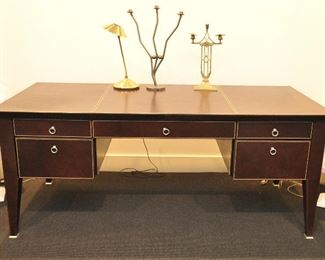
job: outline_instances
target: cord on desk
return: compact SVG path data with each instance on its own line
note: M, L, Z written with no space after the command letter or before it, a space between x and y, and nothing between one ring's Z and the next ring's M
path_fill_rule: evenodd
M151 168L152 169L139 170L135 168L125 168L123 169L122 169L118 172L122 172L124 177L131 177L148 178L162 177L165 175L162 173L155 172L155 169Z
M144 178L153 177L160 177L164 176L164 174L159 172L159 170L157 166L152 160L150 157L149 149L148 148L144 138L142 140L144 147L146 151L146 155L149 162L153 167L154 168L143 169L145 170L139 170L135 168L130 167L121 169L119 172L123 172L125 177L140 177Z
M150 157L149 151L146 143L144 138L143 137L142 141L144 145L146 152L147 158L148 160L155 169L155 172L158 173L159 173L158 166L157 168L156 164L154 164Z
M287 191L291 194L297 197L302 198L303 198L303 196L291 190L292 188L298 186L302 186L302 184L298 182L294 182L294 183L289 186L288 185Z
M24 179L23 182L24 183L31 181L34 181L36 179L34 178L26 178L28 179Z
M36 179L34 178L27 178L23 180L23 183L30 182L28 181L33 181ZM5 184L5 180L4 179L0 179L0 185L4 184L3 185Z
M292 192L292 188L298 186L302 186L302 184L300 182L296 181L291 181L294 183L292 184L287 187L287 191L291 194L297 197L302 198L303 198L303 196L293 191ZM282 180L277 183L274 182L276 181L272 181L272 184L273 186L279 188L277 189L281 189L282 185ZM268 180L263 180L259 182L261 183L259 184L264 185L268 183Z

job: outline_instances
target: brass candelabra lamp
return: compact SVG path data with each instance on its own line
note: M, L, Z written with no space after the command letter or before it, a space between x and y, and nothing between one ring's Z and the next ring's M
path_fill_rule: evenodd
M196 34L191 34L191 38L192 44L199 44L201 47L201 71L202 81L199 85L195 86L194 85L194 90L216 91L218 90L216 86L210 84L209 80L210 74L211 76L212 58L212 46L214 45L218 45L222 44L223 36L225 35L221 34L216 34L218 41L218 42L213 41L210 36L209 33L209 24L206 24L206 31L204 37L199 41L195 41L196 36L194 35Z
M122 27L114 23L106 26L104 26L104 29L116 35L117 35L118 40L122 58L123 62L125 75L123 79L122 80L118 82L113 84L114 88L120 90L134 90L139 88L139 84L130 79L129 79L124 55L121 41L121 37L126 38L126 34Z
M136 26L139 41L141 45L150 58L151 70L151 74L153 81L154 85L153 87L151 86L147 87L147 90L152 91L161 91L165 90L165 88L157 84L156 75L156 73L158 69L165 57L168 42L179 26L181 20L183 15L184 15L182 11L178 13L179 18L175 28L173 30L167 38L165 42L163 51L161 55L158 54L157 46L156 45L155 38L158 26L159 20L159 6L155 6L154 8L156 13L156 23L152 38L154 49L154 54L150 54L150 53L142 41L142 40L138 23L135 18L132 9L128 10L128 12L134 21Z

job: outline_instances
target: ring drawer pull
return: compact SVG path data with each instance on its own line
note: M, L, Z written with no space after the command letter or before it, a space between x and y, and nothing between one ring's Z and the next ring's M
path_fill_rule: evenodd
M277 150L273 147L271 147L270 150L270 155L275 156L277 154Z
M50 150L52 154L56 154L58 151L58 149L56 145L53 145L50 149Z
M48 134L54 135L56 132L56 128L53 126L51 126L48 131L50 133Z
M162 130L163 135L168 136L170 133L170 129L164 127Z
M272 131L272 135L273 137L277 137L279 134L279 132L275 127Z

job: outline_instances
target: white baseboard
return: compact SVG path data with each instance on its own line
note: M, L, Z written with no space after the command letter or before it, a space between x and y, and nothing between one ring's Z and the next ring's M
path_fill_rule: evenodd
M150 158L153 162L158 168L160 172L220 172L224 173L228 171L227 170L222 157L208 157L166 156L150 156ZM126 168L134 168L138 170L143 170L148 169L153 167L148 160L147 156L118 156L106 156L100 171L116 172L120 171Z
M212 139L157 139L147 138L145 141L151 159L157 166L160 172L225 172L227 171L220 153L216 140ZM138 170L143 170L153 168L148 159L142 139L123 138L121 139L112 139L107 155L102 166L102 171L119 171L125 168L134 168Z

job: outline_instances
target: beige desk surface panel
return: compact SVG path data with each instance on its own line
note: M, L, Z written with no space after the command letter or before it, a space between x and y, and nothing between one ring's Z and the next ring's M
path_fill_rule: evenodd
M145 85L141 85L140 90L128 92L124 91L117 91L113 89L112 85L108 84L62 83L36 83L12 98L6 101L0 105L0 112L63 113L81 113L90 114L94 113L103 114L107 113L128 114L168 114L191 115L312 115L325 115L325 108L300 93L291 87L283 86L277 87L267 86L221 86L219 92L211 92L193 91L192 86L176 85L166 85L166 91L162 92L150 92L145 89Z

